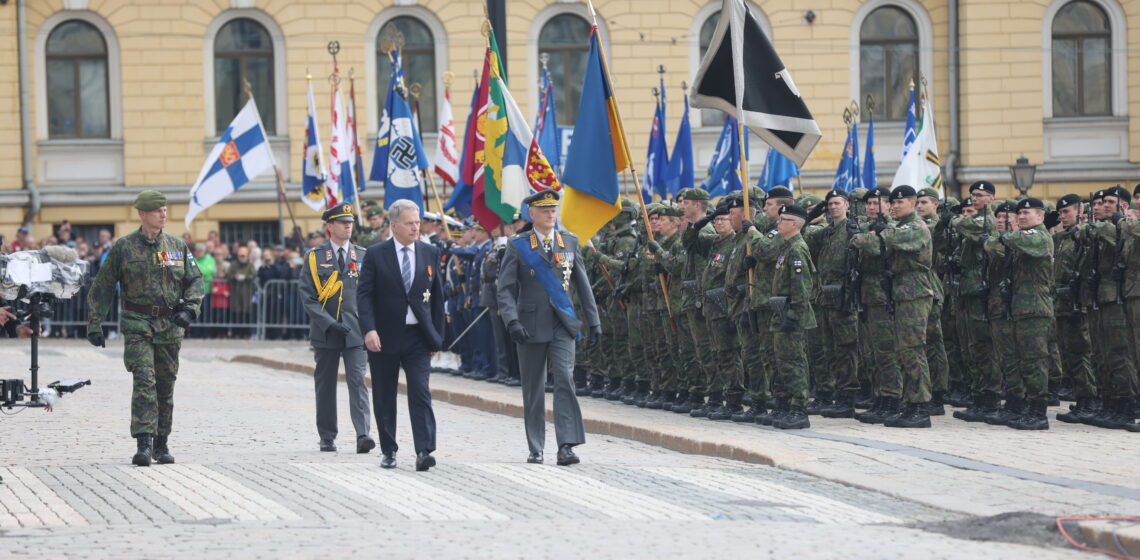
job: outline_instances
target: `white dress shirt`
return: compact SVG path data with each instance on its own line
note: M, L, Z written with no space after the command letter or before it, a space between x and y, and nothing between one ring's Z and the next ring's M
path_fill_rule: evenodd
M405 247L409 249L407 253L410 269L409 273L413 283L416 269L416 255L415 244L406 245L402 245L399 241L394 239L394 243L396 250L396 257L397 263L400 268L400 289L403 289L403 285L404 249ZM418 320L413 313L410 304L406 316L405 321L407 325L418 324ZM409 293L408 298L420 297L417 294Z

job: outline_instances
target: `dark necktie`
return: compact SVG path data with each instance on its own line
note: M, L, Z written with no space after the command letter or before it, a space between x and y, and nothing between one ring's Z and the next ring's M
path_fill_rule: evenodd
M409 253L410 255L410 247L402 247L402 253L401 274L406 293L410 292L412 281L412 274Z
M342 248L338 248L338 265L339 269L343 274L345 267L345 250Z

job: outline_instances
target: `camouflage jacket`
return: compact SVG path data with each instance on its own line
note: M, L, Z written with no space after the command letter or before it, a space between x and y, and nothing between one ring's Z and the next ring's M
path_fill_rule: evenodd
M985 248L995 259L1006 259L1004 285L997 296L1002 297L1001 290L1008 290L1011 296L1010 311L1013 318L1054 317L1053 291L1054 287L1054 273L1053 269L1054 249L1053 239L1042 224L1030 229L1006 232L1002 236L992 237L985 242ZM1003 315L1005 302L1001 300L1002 310Z
M762 235L751 228L732 235L733 245L725 271L725 287L729 297L729 315L737 316L749 310L748 299L748 270L745 266L745 259L750 249L749 244Z
M980 296L987 288L991 287L986 279L985 264L989 259L982 248L983 243L982 236L987 234L992 235L996 232L995 219L991 207L987 206L982 213L972 216L964 216L956 218L952 221L952 225L962 237L958 251L958 255L961 266L961 274L959 280L959 286L960 294L964 296Z
M718 238L712 226L708 224L699 232L690 224L681 234L680 248L685 254L684 263L681 274L682 294L680 305L681 311L688 311L701 307L697 304L703 300L703 292L700 286L700 280L707 262L708 252L712 245Z
M173 308L180 305L197 317L203 295L202 275L194 258L180 238L164 233L153 239L146 237L141 228L117 241L109 251L92 284L88 297L88 332L102 332L102 324L114 299L117 284L122 300L138 305ZM155 343L168 343L182 340L183 329L175 325L170 316L156 317L124 309L119 323L123 334L147 334Z
M1054 261L1053 265L1055 289L1054 306L1054 313L1058 316L1065 316L1074 313L1074 298L1077 294L1073 293L1071 284L1076 274L1079 244L1076 238L1078 227L1074 226L1052 233L1054 248Z
M812 301L818 305L834 308L841 306L841 294L842 286L848 274L847 266L849 265L847 257L851 237L848 233L849 220L845 218L840 221L812 231L805 235L814 262L817 268L817 287Z
M815 270L807 244L801 235L796 235L785 242L773 268L771 293L773 298L786 298L781 305L770 306L774 312L771 318L770 331L779 331L785 319L789 318L797 321L802 329L809 330L818 326L810 300L813 292Z
M712 245L708 253L707 267L703 271L700 283L701 289L705 297L703 311L706 317L712 319L726 317L728 310L727 294L724 289L728 261L736 244L735 236L731 234L724 237L718 238Z
M877 256L881 254L887 258L885 264L893 275L892 288L893 301L909 301L926 297L936 297L936 292L933 282L934 278L931 270L933 247L931 235L924 221L913 212L878 234L868 233L857 234L853 240L853 244L868 256ZM864 278L864 287L868 283Z
M751 240L752 246L752 252L758 263L754 277L753 286L750 303L752 309L767 309L769 299L772 294L772 284L775 271L775 264L787 243L785 239L779 235L774 221L765 216L758 219L755 224L760 233Z

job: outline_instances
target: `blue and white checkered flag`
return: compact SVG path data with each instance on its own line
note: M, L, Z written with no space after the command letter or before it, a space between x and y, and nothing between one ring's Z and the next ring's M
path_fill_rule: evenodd
M187 228L198 213L215 204L267 170L275 167L275 161L255 103L252 96L221 136L218 142L209 154L197 180L190 191L189 207L185 221Z

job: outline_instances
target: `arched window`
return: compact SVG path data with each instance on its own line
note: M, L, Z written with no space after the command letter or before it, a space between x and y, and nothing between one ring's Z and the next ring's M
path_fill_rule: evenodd
M417 82L420 86L419 102L419 121L422 127L421 133L436 131L438 127L437 116L435 40L429 28L418 18L407 16L398 16L385 23L378 34L376 44L377 68L377 87L379 106L382 114L388 92L391 75L391 67L385 47L398 35L402 36L403 44L401 52L405 86L410 87ZM409 103L415 102L415 98L410 98Z
M264 126L270 135L276 134L276 103L274 75L274 51L272 39L264 26L252 19L243 17L230 20L218 31L214 43L214 63L215 125L217 134L222 134L247 100L244 90L244 82L249 82Z
M53 29L47 40L45 50L48 121L49 138L110 138L110 115L108 80L108 51L105 39L98 29L90 23L80 20L68 20Z
M1052 23L1052 81L1053 117L1066 117L1108 115L1112 113L1111 27L1106 12L1093 2L1078 0L1067 4L1058 11Z
M563 123L575 123L580 101L583 76L586 68L590 37L590 25L585 19L575 14L563 13L553 17L543 25L539 35L539 56L549 54L548 67L554 87L554 96L555 104L559 111L559 121Z
M909 102L909 86L911 82L919 85L919 34L916 22L907 12L897 6L885 5L874 10L864 19L860 31L860 104L870 94L875 100L875 116L881 120L896 121L905 119ZM863 119L868 118L864 107Z

